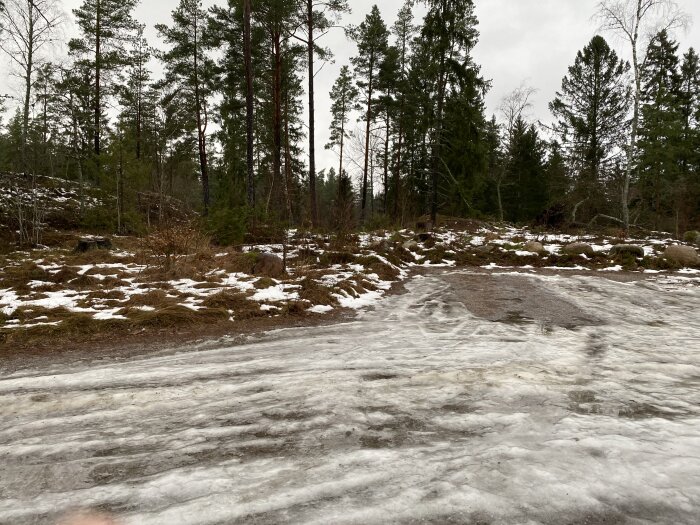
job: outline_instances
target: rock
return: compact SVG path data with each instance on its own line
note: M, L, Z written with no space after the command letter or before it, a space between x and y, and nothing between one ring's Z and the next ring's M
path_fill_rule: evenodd
M690 246L674 245L667 248L664 255L666 259L684 265L700 265L700 257L699 257L696 249Z
M389 251L391 247L389 241L382 239L374 242L370 245L370 249L376 252L385 253Z
M622 256L631 255L638 258L643 258L645 254L643 247L635 245L623 244L619 244L612 247L610 251L610 256Z
M488 254L492 253L495 249L495 245L487 244L489 245L484 245L475 247L475 252L484 254Z
M404 249L410 251L416 250L418 247L418 243L414 240L409 240L404 243L403 246Z
M563 248L563 253L570 255L579 255L594 256L595 252L592 246L588 244L579 242L580 243L573 243L568 245Z
M283 260L278 256L273 254L263 253L258 255L256 262L253 268L253 275L260 275L272 278L282 277L285 273Z
M107 238L97 237L93 237L89 238L83 238L79 240L74 252L83 253L93 250L112 250L112 245L111 240Z
M545 253L545 249L543 244L539 242L535 241L528 241L524 246L524 251L532 253L541 254Z
M415 240L419 242L425 242L429 240L434 239L433 238L432 234L425 232L421 233L419 233L415 236Z

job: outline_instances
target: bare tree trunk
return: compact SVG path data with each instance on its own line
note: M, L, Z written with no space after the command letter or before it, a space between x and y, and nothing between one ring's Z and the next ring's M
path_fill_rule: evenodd
M504 211L502 199L502 193L501 189L502 185L502 181L500 177L496 185L497 193L497 197L499 213L499 222L503 222L504 220Z
M246 85L246 119L247 147L246 151L247 167L247 176L246 183L248 207L252 210L255 206L254 156L254 81L252 57L251 14L252 7L251 0L244 0L244 54Z
M389 114L387 109L386 128L386 135L385 139L384 150L383 181L384 185L383 208L383 213L388 214L388 203L389 181L389 152L390 130L390 119Z
M123 158L123 150L122 137L120 132L119 139L119 163L117 175L118 176L117 185L117 231L119 234L123 233L124 200L124 181Z
M316 176L315 139L315 104L314 81L314 39L313 0L307 0L308 47L309 103L309 174L311 219L313 228L318 228L318 204L317 199Z
M282 188L281 158L282 150L282 75L283 65L281 43L282 35L280 29L274 29L273 34L273 84L272 86L273 92L273 184L279 184Z
M100 132L101 134L101 44L101 0L96 0L96 23L95 36L96 40L95 59L95 86L96 90L95 94L94 115L94 150L99 159L101 147Z
M287 212L287 219L290 225L293 217L292 210L291 190L292 168L291 164L292 158L290 147L289 122L289 92L285 98L285 132L284 130L285 138L284 140L285 144L284 148L285 150L285 192Z
M203 194L203 216L208 216L210 204L209 176L208 169L208 162L206 146L206 132L207 124L206 109L202 98L200 81L199 76L199 22L198 18L194 23L194 74L195 96L198 144Z
M361 203L361 222L364 223L366 216L367 189L369 172L370 148L370 140L372 116L372 99L374 84L374 51L370 53L369 68L368 97L367 104L366 127L364 162Z

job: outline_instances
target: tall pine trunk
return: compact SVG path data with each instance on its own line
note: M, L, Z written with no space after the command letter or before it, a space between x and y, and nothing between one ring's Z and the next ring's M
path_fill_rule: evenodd
M366 208L369 170L370 150L370 142L372 115L372 103L374 75L374 65L375 57L373 49L370 54L369 65L368 97L367 104L366 127L363 177L362 186L361 209L361 222L364 223L366 216Z
M246 125L247 141L246 145L247 175L246 183L248 207L252 210L255 206L254 158L254 84L252 54L251 17L251 0L244 0L244 54L246 85Z
M203 194L203 212L204 216L208 215L210 204L209 176L208 169L208 161L206 147L206 134L207 120L206 115L202 116L206 111L203 105L199 74L199 37L198 33L199 29L199 20L195 18L194 25L194 83L195 91L196 119L198 138L198 146L201 174L201 179Z
M95 36L96 40L95 59L95 93L94 116L94 147L95 155L99 157L101 148L101 142L100 138L101 128L101 44L101 4L100 0L96 0L96 23Z
M278 186L282 188L281 158L282 142L282 74L283 66L281 42L282 36L281 30L277 28L273 32L273 81L272 85L273 93L273 174L272 187Z
M315 141L315 104L314 81L314 35L313 12L313 0L307 0L308 47L309 103L309 174L311 219L313 228L318 228L318 204L317 199L316 176Z

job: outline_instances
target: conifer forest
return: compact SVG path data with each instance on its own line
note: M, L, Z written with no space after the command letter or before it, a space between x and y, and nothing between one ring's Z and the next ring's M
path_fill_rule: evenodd
M344 25L343 18L352 9L348 0L312 0L220 1L205 9L198 0L182 0L173 8L171 23L157 25L158 47L144 37L147 21L134 18L137 1L87 0L68 14L60 0L7 0L2 11L2 49L11 64L18 95L6 97L0 148L1 171L58 177L102 190L110 197L103 207L81 212L82 223L108 232L141 233L163 221L168 202L177 202L202 217L201 227L221 243L238 242L254 224L327 230L404 226L425 215L435 222L438 215L560 226L601 222L681 233L697 228L700 215L700 59L692 47L680 52L681 26L687 22L680 12L654 6L636 20L616 11L626 2L603 2L592 15L600 20L600 34L581 44L550 105L551 121L533 121L527 112L534 89L523 85L504 98L498 110L489 115L483 99L493 86L472 54L480 39L473 1L456 0L392 3L399 16L389 27L375 5L358 25ZM341 69L333 86L315 86L315 72L334 57L324 42L329 31L342 31L357 52ZM331 121L317 119L316 94L331 89ZM319 170L318 152L323 147L333 152L338 162ZM320 126L331 131L327 145L316 140ZM14 223L11 229L30 240L32 236ZM68 20L73 20L72 38L65 39Z

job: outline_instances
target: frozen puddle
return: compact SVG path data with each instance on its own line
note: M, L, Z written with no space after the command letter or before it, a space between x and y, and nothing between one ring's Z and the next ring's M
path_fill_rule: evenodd
M63 365L15 373L0 379L0 524L46 524L70 508L91 507L114 512L124 525L275 523L349 524L419 523L542 524L696 524L700 507L700 280L677 278L624 283L591 276L491 275L451 273L416 278L407 283L408 293L389 298L358 321L337 326L280 331L250 345L129 360L123 362ZM471 286L460 286L461 279L481 282L484 304L463 306ZM529 290L537 290L539 309L521 306ZM502 317L496 304L500 300L517 315Z

